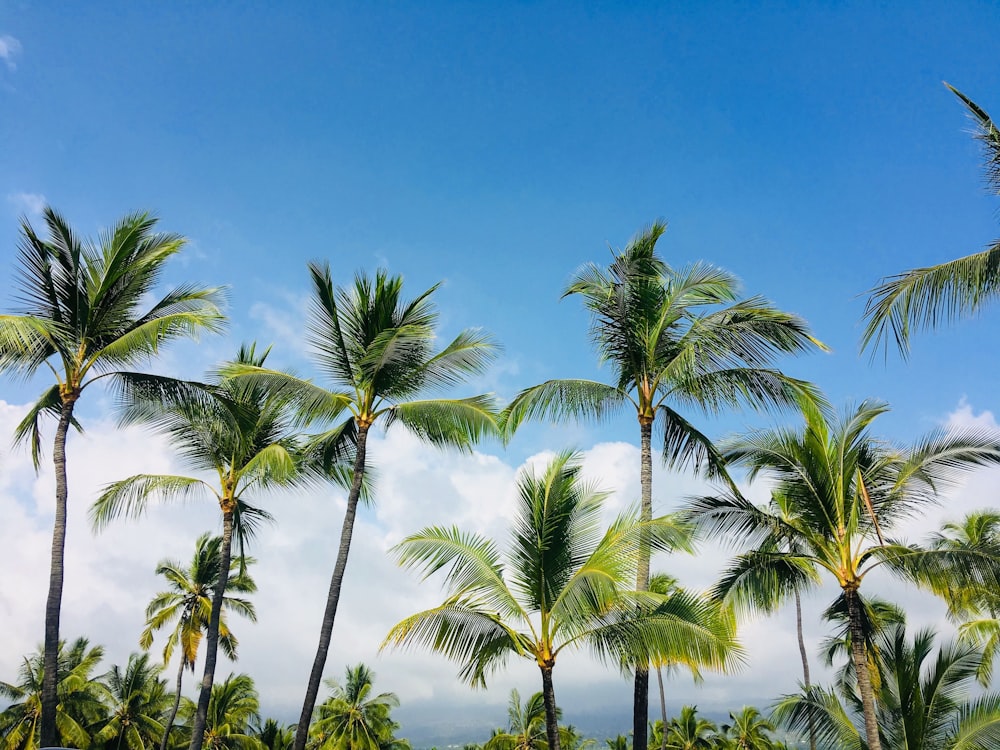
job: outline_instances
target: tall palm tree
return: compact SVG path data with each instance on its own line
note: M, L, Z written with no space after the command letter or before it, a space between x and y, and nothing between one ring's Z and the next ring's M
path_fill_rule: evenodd
M428 443L468 450L479 438L496 430L494 402L489 396L448 399L422 396L456 385L484 371L498 350L488 335L474 329L465 330L441 351L433 351L438 313L430 298L437 285L408 301L403 296L403 279L379 269L373 279L359 272L351 287L334 287L328 265L313 263L309 267L314 289L308 338L317 366L333 386L333 390L278 372L249 367L233 368L228 372L277 384L297 399L306 418L334 425L314 441L313 448L328 466L332 460L354 460L337 558L331 580L318 643L296 731L295 750L304 749L327 658L359 500L365 480L368 434L376 422L387 428L398 422Z
M400 726L391 719L391 710L399 705L398 697L393 693L373 694L374 674L363 662L346 669L345 682L341 685L331 681L332 695L318 706L316 719L310 728L313 738L312 746L318 750L382 750L395 741L394 733Z
M140 474L107 485L90 510L95 528L102 528L119 516L140 516L152 499L168 501L201 497L216 501L221 512L223 526L217 578L206 637L205 667L192 731L191 750L201 750L217 659L222 608L228 584L234 543L242 551L261 520L271 519L267 512L251 504L254 494L308 480L312 476L300 465L297 429L286 399L263 383L215 377L214 382L202 386L169 384L167 388L152 378L126 393L125 419L147 422L168 436L169 441L193 470L215 475L215 485L197 476ZM268 353L258 354L252 345L240 348L235 364L261 367Z
M91 745L91 728L105 718L107 710L103 700L105 691L93 675L103 656L103 647L97 646L91 647L87 639L80 637L67 648L63 641L57 645L57 744L66 747L76 747L85 750ZM17 684L0 682L0 697L11 702L0 715L0 735L5 750L34 750L45 745L39 744L42 709L41 699L44 679L44 650L24 659L20 669Z
M63 584L68 492L65 444L70 426L77 426L75 407L84 390L98 379L123 375L116 371L148 361L164 343L204 331L218 331L223 323L220 291L189 284L177 287L147 308L148 298L159 283L166 261L183 247L184 239L178 235L153 232L157 219L145 213L128 214L95 242L77 236L63 217L47 206L43 214L49 237L43 240L25 218L21 221L17 268L18 308L11 314L0 314L0 370L28 377L44 367L56 382L45 390L15 431L16 442L29 442L36 469L41 459L41 420L56 417L53 456L56 490L49 586L45 611L45 679L42 692L41 741L43 746L57 745L56 710L56 669Z
M886 747L925 750L933 748L990 748L1000 746L1000 695L990 692L971 699L975 676L983 654L971 644L947 643L935 651L933 630L920 630L912 639L906 638L905 625L896 625L882 632L879 665L880 675L877 706L879 739ZM820 739L829 746L851 750L865 750L872 746L859 719L860 702L853 690L814 688L799 695L786 696L774 707L774 721L790 729L801 731L805 725L805 717L814 717Z
M528 418L605 418L633 406L640 428L641 519L652 519L652 441L654 424L662 441L662 458L665 465L704 467L711 476L725 473L714 445L683 413L689 410L712 414L742 405L758 408L793 402L809 387L772 369L778 355L821 347L801 318L781 311L759 296L740 300L738 280L726 271L701 263L681 269L670 268L656 253L655 246L667 227L658 221L632 240L607 269L591 264L578 271L562 296L579 295L592 315L590 333L602 361L611 364L614 380L610 384L580 379L551 380L520 392L503 413L508 434ZM648 670L640 665L635 677L633 728L635 750L647 750ZM643 554L637 574L637 588L644 591L649 581L649 555Z
M111 706L111 716L93 738L93 742L98 743L108 750L146 750L166 736L167 730L161 719L171 701L165 682L159 678L161 668L149 662L149 655L132 653L124 670L115 664L103 678Z
M908 355L912 331L935 328L940 324L971 316L1000 295L1000 240L993 242L986 250L932 266L912 269L883 279L870 291L865 313L866 325L860 348L887 349L893 342L904 358ZM955 88L946 83L946 87L963 103L977 126L977 138L982 146L987 186L992 193L1000 195L1000 132L987 112Z
M898 447L870 435L871 423L889 407L869 400L835 421L816 408L803 408L805 423L801 429L763 429L732 439L721 447L724 458L747 469L751 479L762 473L773 480L791 512L781 515L766 507L757 507L734 490L692 501L689 516L710 534L734 536L753 548L734 559L715 588L718 598L746 608L770 612L794 591L820 583L822 572L832 576L842 592L850 626L852 656L864 710L866 736L870 750L880 750L875 701L868 661L859 589L870 571L877 568L939 592L963 582L995 583L998 558L982 550L936 550L888 538L895 524L939 501L938 492L977 466L1000 463L1000 438L988 431L935 432L911 447Z
M444 568L449 594L441 606L412 615L393 627L384 644L425 646L461 664L460 676L474 686L485 686L486 677L513 655L535 661L541 672L546 719L546 738L549 750L560 750L552 670L562 650L587 645L597 656L617 663L648 663L655 658L683 660L722 670L739 658L731 621L702 599L678 590L666 597L633 589L641 548L645 543L658 550L689 549L688 530L668 516L641 523L636 513L624 513L602 532L600 522L601 506L606 494L581 481L578 457L568 451L555 457L542 472L524 471L518 481L518 503L512 525L509 552L504 561L492 540L454 528L429 527L403 540L394 550L401 565L422 571L425 578Z
M170 589L155 595L146 610L146 626L140 636L139 645L147 651L153 644L154 632L173 623L174 627L167 637L163 651L164 668L169 662L176 646L180 646L181 652L177 672L174 703L165 725L159 750L167 750L170 733L180 704L184 668L194 671L196 659L203 633L207 631L211 620L212 603L219 578L222 538L205 533L197 539L195 553L189 568L171 560L162 560L155 571L167 579ZM227 625L225 614L227 608L256 623L256 612L252 603L245 599L224 594L219 619L219 644L228 658L235 661L238 642ZM230 592L251 593L256 592L256 585L246 570L253 558L245 558L231 561L226 588Z

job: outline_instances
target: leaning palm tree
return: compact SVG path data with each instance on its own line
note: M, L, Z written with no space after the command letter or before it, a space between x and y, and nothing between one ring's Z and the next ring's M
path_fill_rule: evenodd
M216 377L212 383L199 386L188 384L182 388L172 383L164 387L157 379L148 379L125 393L125 418L151 424L165 435L193 470L215 475L213 484L198 476L139 474L108 485L90 509L95 528L102 528L119 516L139 517L152 499L171 501L202 497L217 503L223 517L217 582L214 588L206 642L204 673L192 731L191 750L200 750L205 734L205 726L217 659L222 608L228 584L234 544L243 553L245 543L252 537L260 521L270 519L269 513L250 503L255 494L309 480L312 475L301 467L297 429L286 398L259 382L241 381ZM261 367L268 353L258 354L253 346L241 347L234 364Z
M147 308L148 298L160 280L166 261L183 247L184 239L178 235L153 232L157 219L145 213L128 214L95 242L77 236L62 216L49 207L43 211L49 238L42 239L26 219L21 222L17 276L18 308L13 314L0 314L0 370L28 377L41 369L48 370L56 382L44 391L15 431L16 442L29 441L36 469L41 460L41 421L50 418L58 419L52 448L56 487L50 575L45 612L45 675L42 693L41 746L57 745L56 710L56 668L63 585L68 493L66 454L68 428L76 425L75 408L86 387L103 378L127 376L118 370L146 362L167 341L221 328L224 319L219 309L220 291L189 284L177 287Z
M171 701L165 682L159 678L162 668L149 662L149 655L132 653L124 669L116 665L103 677L111 707L111 714L108 720L94 736L92 741L108 749L146 750L165 738L168 730L162 721L163 715Z
M314 263L309 266L314 289L308 340L322 374L333 384L333 391L279 372L250 367L231 368L230 373L279 385L298 401L306 419L334 425L315 440L312 447L328 466L331 461L353 459L353 470L336 561L331 579L316 651L298 723L294 750L304 750L328 654L359 501L365 481L368 435L377 422L387 428L398 422L428 443L468 450L479 438L496 430L493 400L488 396L449 399L421 396L459 383L484 371L498 349L489 336L476 330L465 330L441 351L433 351L438 314L430 298L436 285L409 301L403 297L403 279L379 269L374 279L359 273L350 287L334 287L328 266Z
M933 631L921 630L911 639L906 636L905 625L897 624L880 634L879 681L877 715L880 740L886 747L925 750L943 748L983 750L1000 746L1000 695L992 692L974 697L975 676L983 654L969 643L946 643L935 652ZM773 715L774 722L792 730L802 731L808 716L817 726L820 739L826 746L854 750L867 750L871 745L860 717L862 712L857 692L841 689L814 688L798 695L785 696L776 706Z
M752 504L734 489L692 501L688 512L696 524L711 534L734 537L752 548L732 562L715 588L716 596L741 608L770 612L795 591L820 584L823 572L833 577L842 593L850 627L852 659L862 703L869 750L880 750L875 699L869 665L859 589L870 571L878 568L940 593L956 584L996 584L999 557L978 549L938 550L904 543L889 537L895 525L939 501L939 492L976 467L1000 463L1000 437L988 431L935 432L911 447L898 447L870 435L871 423L889 407L869 400L834 421L819 409L803 407L805 423L801 429L765 429L732 439L722 446L723 455L733 464L747 467L751 479L763 474L775 482L790 511L786 514Z
M866 326L861 341L861 348L886 349L893 343L904 358L909 354L911 333L970 316L1000 296L1000 239L982 251L933 266L912 269L883 279L870 291L865 313ZM991 117L980 107L957 89L945 83L946 87L960 99L972 117L978 131L976 137L982 145L987 186L991 193L1000 195L1000 132Z
M309 729L312 736L311 746L317 750L383 750L388 745L396 741L394 735L400 725L391 719L391 711L399 705L398 697L393 693L373 694L374 673L363 662L346 669L345 682L341 685L331 681L332 695L317 707L317 717Z
M701 466L714 476L724 475L723 465L711 440L688 419L688 410L712 414L743 405L759 408L794 402L808 386L783 375L772 366L779 355L823 346L811 336L804 319L781 311L759 296L740 300L738 280L726 271L701 263L678 270L669 266L655 253L655 246L667 226L657 221L616 255L607 269L591 264L578 271L562 296L579 295L592 315L590 333L602 360L613 367L613 383L579 379L551 380L520 392L503 413L508 434L529 418L604 418L634 407L640 430L641 519L652 519L652 443L654 424L662 444L662 460L667 467ZM633 728L635 750L645 750L648 713L648 669L640 664L635 677ZM637 573L637 589L646 589L649 578L649 556L643 553Z
M80 637L67 648L64 642L58 643L57 678L57 745L88 749L92 741L90 728L104 720L107 710L104 701L105 690L92 674L103 657L103 648L99 646L91 647L87 639ZM10 703L0 715L0 739L4 750L36 750L42 746L39 741L42 710L41 697L43 688L44 651L23 659L16 684L0 682L0 697Z
M173 623L174 627L167 636L163 651L163 665L168 664L176 647L180 646L180 657L177 672L174 703L166 721L159 750L167 750L170 733L180 704L184 668L194 671L196 658L203 636L209 626L215 589L218 585L222 538L205 533L197 539L195 552L190 566L186 568L178 561L162 560L155 571L167 579L170 589L155 595L146 610L146 626L140 635L139 646L148 650L153 644L154 632ZM227 608L256 623L256 610L248 600L228 595L223 596L222 609L219 616L219 644L228 658L235 661L238 641L229 629L225 616ZM242 593L256 592L256 585L246 569L253 559L245 557L231 562L226 591Z
M669 516L641 523L636 512L622 514L602 533L599 514L606 494L581 480L578 456L567 451L555 457L542 472L524 471L518 481L518 499L506 560L491 540L456 528L429 527L405 539L393 551L402 566L422 571L425 578L446 569L447 598L440 606L410 616L391 628L384 645L422 645L461 664L460 676L474 686L484 688L487 676L502 666L511 654L533 661L541 671L548 750L560 750L552 671L562 650L588 646L600 658L619 664L647 663L661 658L695 663L714 669L730 668L739 657L731 621L703 599L679 590L665 596L633 589L641 549L645 543L657 550L690 549L688 530Z

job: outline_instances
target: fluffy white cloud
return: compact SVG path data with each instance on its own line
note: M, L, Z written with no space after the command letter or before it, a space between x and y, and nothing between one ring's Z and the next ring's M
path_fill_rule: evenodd
M22 50L22 46L19 40L12 36L8 35L0 35L0 60L3 60L9 70L13 71L17 68L16 60Z
M24 192L20 192L8 195L8 202L12 204L17 211L24 214L31 219L35 219L41 216L43 210L47 204L46 198L43 194Z
M515 501L514 482L518 469L501 455L440 452L426 447L402 430L371 438L369 454L378 473L378 504L360 511L326 672L339 677L346 665L366 661L378 672L378 689L396 691L403 703L404 727L432 724L436 716L460 708L471 723L487 712L490 723L502 723L509 688L516 687L525 695L539 688L538 672L530 662L515 663L495 677L488 692L473 692L457 681L456 666L426 652L378 651L383 637L395 621L442 600L438 581L421 582L395 565L387 551L404 536L428 524L451 524L488 534L502 542ZM86 509L103 484L137 472L182 472L165 442L138 429L118 430L109 418L85 421L86 435L71 437L68 454L71 489L62 634L69 639L81 633L107 647L109 663L121 663L136 646L146 604L164 583L153 574L156 562L165 557L188 562L198 533L218 529L218 510L209 502L154 508L140 521L117 523L99 535L91 534ZM260 498L278 523L263 530L254 548L259 623L231 622L241 642L239 663L233 668L256 677L266 712L294 721L310 667L341 531L345 493L334 487ZM6 571L0 591L0 632L6 634L0 656L0 680L13 678L22 656L35 648L41 637L52 518L53 481L47 462L37 477L26 454L12 452L0 457L0 543ZM792 610L746 624L743 634L748 656L748 667L736 676L711 676L697 689L683 674L673 678L668 687L672 705L696 701L704 710L734 708L746 702L764 704L780 693L794 691L800 672ZM628 716L632 690L612 666L597 664L583 651L563 655L555 676L557 692L566 709L566 720L581 725L601 711ZM626 443L600 443L584 452L585 475L613 492L606 512L615 513L638 498L638 448ZM716 546L704 548L699 555L656 559L654 569L669 570L689 586L708 586L732 552ZM983 471L948 495L947 514L915 520L913 532L921 534L941 520L990 501L998 473ZM707 485L693 477L657 469L653 480L658 510L675 508L683 497L705 491ZM903 602L918 623L942 622L943 608L935 601L891 582L877 583L880 592ZM835 592L822 589L805 600L807 634L812 653L825 632L818 615ZM25 408L0 402L0 433L9 435ZM951 420L983 420L961 407ZM541 453L525 463L540 466L549 456ZM752 488L763 499L767 490ZM222 661L221 675L231 668Z

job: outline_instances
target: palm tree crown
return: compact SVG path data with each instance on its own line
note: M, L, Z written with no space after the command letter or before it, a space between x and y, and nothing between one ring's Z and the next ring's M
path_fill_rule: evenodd
M391 710L400 704L394 693L373 694L374 674L363 662L346 669L344 684L331 683L333 690L331 697L317 707L317 717L310 728L313 739L312 746L320 750L385 750L394 743L404 742L395 739L394 733L400 726L391 719Z
M220 546L218 581L214 589L207 637L205 669L192 736L192 750L200 750L216 664L222 606L230 574L232 546L236 543L241 552L261 521L271 518L267 512L251 503L255 493L308 481L312 476L302 464L296 424L287 398L264 382L216 377L212 384L183 384L152 377L134 379L125 390L125 419L150 423L163 432L191 468L214 476L214 483L197 476L169 475L136 475L108 485L90 510L96 528L101 528L117 517L142 515L151 499L176 500L199 496L215 499L222 513L223 531ZM258 354L252 345L240 348L234 366L262 367L268 353Z
M662 442L662 462L671 466L691 465L706 469L710 475L725 475L724 465L710 439L691 422L684 412L690 409L713 414L742 405L758 408L790 403L813 390L808 384L787 377L772 367L778 355L825 347L810 334L804 319L779 310L760 296L739 300L739 285L734 275L701 262L682 269L670 267L656 254L656 245L667 226L658 221L638 236L604 268L590 263L577 273L563 295L579 295L592 315L590 333L602 361L610 364L615 376L612 384L580 379L551 380L520 392L504 412L504 425L509 435L527 418L603 418L632 404L640 426L641 518L646 521L652 518L652 436L654 425ZM647 750L648 671L639 664L635 676L633 733L636 750ZM646 589L649 578L649 556L643 552L637 572L637 589Z
M309 266L314 288L308 338L317 366L333 386L331 390L286 374L255 367L231 367L230 374L277 385L297 401L307 422L326 422L333 426L314 440L311 448L327 469L335 462L353 459L353 468L337 558L334 566L316 652L297 726L294 750L305 750L309 722L317 699L331 639L359 501L365 481L368 430L378 422L387 428L398 422L425 441L437 446L453 446L467 451L481 436L496 432L496 413L491 395L451 399L422 396L456 385L483 371L497 353L497 347L486 333L466 329L439 352L434 349L438 313L430 298L436 285L410 301L403 298L403 279L379 269L374 278L359 273L351 286L335 288L327 265L313 264Z
M933 433L911 447L896 447L869 434L872 421L888 409L883 403L865 402L833 423L821 410L804 404L805 426L801 429L760 430L731 440L723 446L723 455L735 464L747 467L751 479L763 472L776 481L785 511L757 507L733 491L691 502L690 516L710 533L732 535L756 547L740 555L728 568L715 589L719 598L752 609L771 610L795 591L820 583L822 571L834 577L843 594L850 624L852 655L864 705L870 750L879 749L859 589L870 571L878 568L940 592L961 582L994 581L998 558L981 549L936 550L891 539L894 525L938 501L939 492L974 467L1000 463L1000 442L995 434L983 431Z
M668 516L642 523L633 512L621 515L603 533L600 524L601 505L606 494L581 481L577 456L565 452L555 457L542 473L524 472L518 482L518 505L512 527L510 549L505 561L491 540L453 528L430 527L405 539L394 550L402 566L422 570L426 577L445 569L449 594L441 606L412 615L393 627L385 640L388 645L420 644L461 663L461 677L474 686L484 686L487 676L513 655L534 661L541 670L546 711L548 750L559 750L552 671L562 650L588 645L595 654L616 664L668 659L696 662L715 669L729 666L737 656L731 622L702 599L678 590L667 596L633 590L640 548L644 542L659 550L689 549L687 529Z
M0 372L9 371L28 377L44 366L56 381L45 390L15 431L16 442L29 441L36 469L41 455L41 421L45 418L57 418L53 451L56 491L49 588L46 602L44 651L45 673L42 695L41 742L44 747L56 745L56 667L61 609L68 492L65 449L69 426L79 426L73 413L78 400L89 384L106 377L128 378L117 370L145 361L166 341L221 329L224 319L220 311L221 291L188 284L175 288L147 308L147 300L160 279L166 261L184 246L181 236L153 232L157 220L144 212L127 215L95 243L77 236L63 218L48 206L43 212L49 239L41 239L27 220L22 220L18 260L19 309L12 314L0 314Z

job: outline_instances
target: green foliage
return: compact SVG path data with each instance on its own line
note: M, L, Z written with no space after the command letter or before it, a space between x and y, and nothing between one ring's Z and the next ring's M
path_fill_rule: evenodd
M92 729L103 721L107 714L105 702L106 690L92 675L103 657L103 648L99 646L91 647L87 639L80 637L67 648L65 642L60 642L57 654L57 714L56 727L60 745L88 750L92 743ZM39 725L41 714L41 696L43 672L43 653L37 653L25 658L19 671L16 683L0 682L0 698L11 702L0 715L0 739L3 750L36 750L39 745Z
M876 682L878 727L884 747L923 750L934 748L965 748L969 750L984 750L1000 746L1000 696L992 692L972 698L982 652L970 644L946 643L935 651L933 630L921 630L908 640L904 625L896 624L878 634L877 667L880 677ZM843 682L833 689L817 687L801 694L786 696L775 706L775 721L793 731L804 732L811 716L820 742L832 747L862 750L867 746L860 723L861 703L850 683Z
M225 681L213 685L208 708L203 747L213 750L261 750L260 743L252 730L253 725L259 722L259 697L253 680L247 674L229 675ZM192 724L196 708L193 702L186 700L181 712L188 725Z
M399 705L398 698L392 693L373 694L374 674L363 662L346 669L344 684L329 681L332 692L328 699L317 707L315 720L310 727L310 740L309 747L315 750L409 750L409 743L394 736L400 725L392 720L391 711Z
M93 742L109 749L148 750L162 739L165 728L161 718L174 700L160 676L160 667L149 663L149 654L131 654L124 670L116 665L103 677L112 714L93 738Z
M866 324L860 348L883 349L886 353L893 344L904 358L908 356L912 334L917 331L936 328L940 325L973 315L1000 295L1000 241L995 241L986 250L937 265L913 269L881 279L870 292L864 316ZM958 90L945 83L966 107L977 127L977 138L982 145L987 183L991 193L1000 194L1000 131L986 112Z

